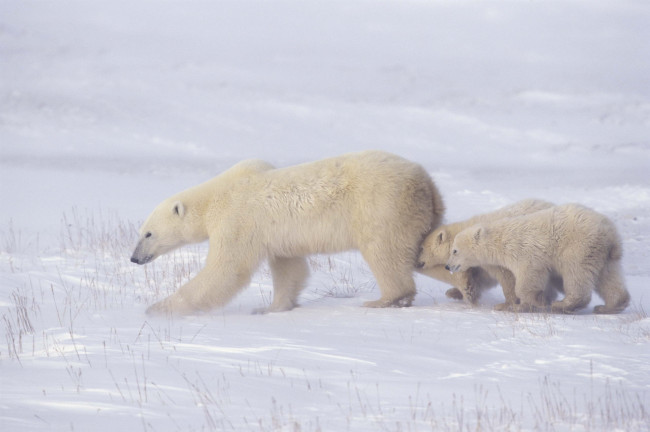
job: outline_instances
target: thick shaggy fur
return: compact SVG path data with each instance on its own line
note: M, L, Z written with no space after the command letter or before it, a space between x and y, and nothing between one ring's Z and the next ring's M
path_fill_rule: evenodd
M440 224L444 211L441 196L423 167L391 154L375 151L366 151L280 169L260 161L244 161L211 180L169 198L156 208L141 228L140 239L132 258L133 262L144 264L167 252L186 244L209 240L209 251L204 269L175 293L150 307L148 312L187 314L223 305L248 284L251 276L264 259L268 259L273 278L274 296L269 312L293 309L309 275L306 255L355 249L360 251L374 275L381 292L381 299L365 303L369 307L409 306L416 292L413 274L422 241L429 232Z
M502 286L506 300L506 304L513 304L517 302L514 290L514 278L507 270L493 266L473 267L461 272L451 273L445 268L450 256L452 244L456 235L463 230L480 222L489 222L511 217L520 216L536 212L553 206L553 204L541 200L527 199L518 202L495 211L475 216L463 221L441 226L428 235L423 244L419 258L420 272L437 279L451 284L455 287L448 290L446 294L449 298L465 299L471 303L476 303L483 291L495 286L498 281ZM550 289L549 295L553 295L555 291Z
M453 271L462 271L472 267L486 265L503 267L512 273L515 279L515 292L520 301L520 305L513 305L512 309L525 311L544 310L546 305L541 301L545 287L552 278L562 278L565 295L564 299L551 303L551 311L569 313L587 306L591 299L591 291L595 290L606 303L594 308L595 313L618 313L628 306L630 297L625 287L621 270L622 251L620 238L614 225L608 218L588 208L573 203L547 209L528 215L473 226L457 234L453 244L448 266Z

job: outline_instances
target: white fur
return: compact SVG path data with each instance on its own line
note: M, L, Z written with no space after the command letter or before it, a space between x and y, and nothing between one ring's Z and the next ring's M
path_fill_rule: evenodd
M501 284L508 304L517 302L514 290L514 278L505 269L493 266L474 267L465 271L450 273L445 267L450 256L452 244L456 235L463 230L480 222L489 222L501 219L533 213L554 206L551 203L534 199L526 199L489 213L478 215L466 220L441 226L428 235L423 244L419 260L421 273L451 284L455 287L448 290L446 295L451 298L460 299L464 298L472 303L477 301L483 291L495 286L497 281Z
M572 312L586 306L591 301L591 291L595 290L606 303L593 309L597 313L618 313L629 305L629 295L624 285L620 262L622 254L621 242L614 224L603 215L580 205L568 204L547 209L529 215L480 224L466 229L456 235L448 263L449 268L454 271L465 270L471 267L488 265L502 267L511 272L515 279L515 291L522 304L511 307L515 310L533 310L544 309L546 305L541 301L545 287L552 278L562 280L565 296L563 300L552 302L551 309L556 312Z
M360 250L376 278L382 297L365 305L375 307L410 305L415 293L413 274L420 246L425 236L440 223L444 210L441 198L429 175L418 165L391 154L375 151L368 151L280 169L260 161L241 162L212 180L171 197L157 207L141 228L141 237L132 258L134 262L145 263L179 246L209 239L209 251L204 269L174 294L149 308L149 312L186 314L223 305L248 284L251 275L264 259L268 259L274 282L274 298L269 311L292 310L309 274L305 256L318 253L330 253L354 249Z

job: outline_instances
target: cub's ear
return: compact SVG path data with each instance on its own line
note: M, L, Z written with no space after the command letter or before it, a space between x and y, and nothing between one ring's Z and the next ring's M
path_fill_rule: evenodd
M436 237L436 241L438 245L439 245L446 241L448 235L447 231L443 229L439 233Z
M182 202L178 201L174 203L173 210L174 213L182 218L184 216L185 212L185 207Z
M487 234L486 229L482 226L478 226L480 227L477 227L474 233L473 238L475 243L478 243L481 238L485 238L486 234Z

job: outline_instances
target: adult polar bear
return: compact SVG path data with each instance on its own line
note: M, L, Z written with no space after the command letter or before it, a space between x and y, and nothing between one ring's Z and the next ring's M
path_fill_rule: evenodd
M140 229L140 239L130 260L136 264L146 264L159 256L183 245L209 240L209 250L205 266L195 277L167 298L151 306L146 312L183 315L223 305L249 283L251 275L266 258L269 262L274 286L274 297L268 311L292 310L309 274L306 255L358 249L368 264L380 288L382 298L364 304L370 307L409 306L416 292L413 275L422 241L428 233L440 224L444 211L441 197L431 178L422 167L392 154L376 151L365 151L280 169L261 161L253 160L241 162L211 180L168 198L156 207Z

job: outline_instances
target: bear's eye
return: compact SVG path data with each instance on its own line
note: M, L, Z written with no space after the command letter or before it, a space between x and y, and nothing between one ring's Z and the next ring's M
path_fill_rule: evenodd
M151 237L152 235L152 233L151 232L147 232L144 237L147 238Z
M455 249L452 251L453 256L454 255L456 255L458 251Z

